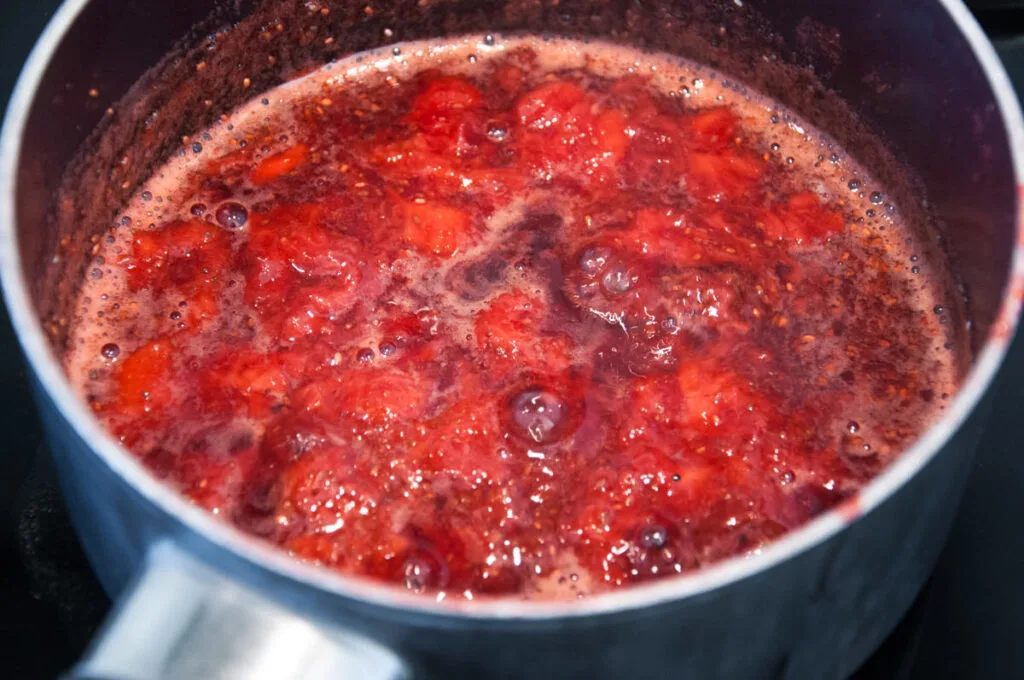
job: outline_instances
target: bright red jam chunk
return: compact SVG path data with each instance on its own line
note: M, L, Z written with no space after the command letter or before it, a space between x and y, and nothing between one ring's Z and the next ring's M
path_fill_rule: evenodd
M427 70L406 81L302 98L199 171L185 174L150 226L136 222L113 262L121 277L120 316L108 314L101 368L86 388L98 416L155 472L199 505L302 558L340 571L386 579L418 592L533 596L548 579L581 594L691 571L716 560L749 552L852 496L922 430L921 415L933 399L934 324L908 293L883 242L853 225L852 207L819 191L769 148L763 125L727 102L697 106L658 91L643 77L607 78L580 69L544 74L531 51L520 49L460 77Z

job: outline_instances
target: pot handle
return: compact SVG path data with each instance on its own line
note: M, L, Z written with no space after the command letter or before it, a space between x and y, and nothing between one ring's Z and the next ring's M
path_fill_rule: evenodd
M374 641L346 631L332 632L319 627L210 567L166 540L151 547L141 574L120 598L84 657L63 680L275 680L401 680L409 676L400 658Z

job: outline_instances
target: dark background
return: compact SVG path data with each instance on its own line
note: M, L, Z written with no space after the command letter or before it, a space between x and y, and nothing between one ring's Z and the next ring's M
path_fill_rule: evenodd
M1019 454L1024 436L1024 341L1017 339L996 384L997 400L992 419L979 446L978 457L958 519L932 579L900 627L858 674L858 678L936 679L1024 677L1024 645L1021 641L1024 598L1024 459ZM49 482L51 477L17 344L0 303L0 352L4 368L0 373L0 657L1 676L20 679L53 678L77 659L108 605L87 569L67 524L62 505ZM56 0L0 0L0 100L5 103L26 55L57 4ZM1024 0L975 0L968 2L995 43L1019 91L1024 92Z

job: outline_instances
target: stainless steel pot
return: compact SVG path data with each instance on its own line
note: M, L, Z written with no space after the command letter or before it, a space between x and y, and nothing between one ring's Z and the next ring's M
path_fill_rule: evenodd
M926 580L954 515L987 405L986 392L1015 328L1024 284L1020 195L1024 166L1024 130L1016 98L994 52L958 0L826 2L540 0L398 0L389 3L189 0L175 3L68 0L49 25L28 61L7 114L0 150L0 256L4 294L34 379L35 393L74 523L98 576L119 604L74 678L452 677L842 677L852 672L889 633ZM749 558L731 560L693 574L574 602L432 601L379 584L307 567L221 523L164 488L106 434L71 390L57 358L67 329L69 292L82 273L92 236L105 228L124 199L188 135L261 89L342 54L408 39L460 33L521 30L596 36L690 56L779 99L834 136L884 181L899 209L918 225L921 253L950 258L958 278L951 295L964 295L964 332L975 352L961 389L937 424L859 496Z

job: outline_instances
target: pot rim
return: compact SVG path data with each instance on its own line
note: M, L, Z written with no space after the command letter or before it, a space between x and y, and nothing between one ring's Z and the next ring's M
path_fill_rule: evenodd
M14 329L31 369L63 418L111 471L148 501L220 549L228 551L257 566L323 592L370 604L425 614L447 615L477 620L545 620L573 618L633 610L700 595L767 570L828 539L888 499L930 461L960 427L985 393L1002 363L1018 321L1024 289L1024 121L1015 91L992 45L961 0L938 0L966 39L992 88L1010 145L1016 188L1016 238L1007 285L995 323L967 376L942 417L884 471L849 500L759 550L757 554L730 558L692 573L570 601L535 601L495 598L476 600L431 598L409 593L392 585L297 562L279 548L245 534L194 505L154 477L102 427L70 385L35 312L22 271L15 216L17 172L23 136L30 108L52 55L89 0L66 0L53 16L29 56L10 100L0 137L0 282Z

